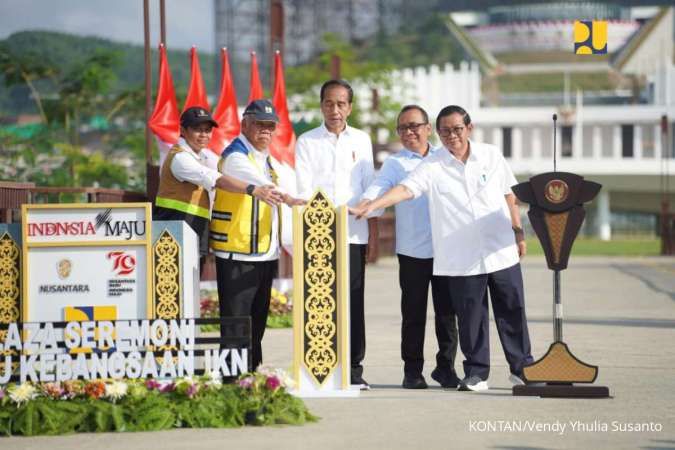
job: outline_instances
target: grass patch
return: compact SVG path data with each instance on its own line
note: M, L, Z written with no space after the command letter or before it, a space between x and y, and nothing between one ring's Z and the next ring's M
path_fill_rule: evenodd
M656 238L648 239L619 239L608 241L602 241L598 239L582 238L578 238L573 245L571 254L575 256L656 256L660 254L660 239ZM538 240L534 238L527 239L528 255L543 255L543 250Z
M501 63L510 64L545 63L574 63L607 62L610 58L610 54L600 55L577 55L571 50L572 46L569 51L529 51L509 52L499 53L494 55Z
M500 93L528 92L530 93L543 92L560 92L564 90L564 74L560 72L558 73L538 73L516 74L505 74L497 77L497 81ZM616 88L616 83L610 78L610 74L604 70L600 72L592 72L570 73L570 87L574 89L578 88L589 91L598 90L610 90Z

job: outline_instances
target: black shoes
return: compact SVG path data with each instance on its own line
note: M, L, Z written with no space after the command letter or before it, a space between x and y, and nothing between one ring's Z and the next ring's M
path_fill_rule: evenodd
M455 372L453 371L445 371L437 367L433 370L431 374L431 378L437 382L444 388L457 388L460 381Z
M423 376L419 375L411 376L405 375L402 383L402 387L406 389L424 389L429 388Z
M356 376L352 375L351 378L351 385L355 385L359 387L361 391L362 390L370 390L370 385L364 380L362 376Z

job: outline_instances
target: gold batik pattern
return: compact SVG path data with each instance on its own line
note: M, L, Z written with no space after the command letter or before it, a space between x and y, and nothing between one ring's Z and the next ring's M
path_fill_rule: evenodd
M180 272L179 268L180 248L177 241L168 230L165 230L154 245L154 258L155 268L154 272L155 290L155 318L162 319L177 319L180 315L180 293L179 278Z
M0 239L0 323L5 324L19 322L20 318L20 250L11 236L6 232ZM0 342L4 343L7 334L7 330L0 330ZM0 352L1 355L15 354L13 350Z
M168 230L164 230L157 241L154 246L154 261L155 301L154 305L155 313L154 318L167 320L180 318L180 287L179 282L180 270L179 266L180 262L180 247L175 239ZM157 350L176 350L176 348L171 346L162 346ZM163 357L155 357L159 364L163 364ZM175 364L177 361L177 357L173 357Z
M545 213L545 220L553 253L555 263L559 263L564 233L568 220L569 212L552 214L550 213Z
M337 356L336 279L335 261L336 255L335 229L336 225L336 213L329 199L319 192L310 201L303 214L305 265L304 337L305 345L304 362L310 374L319 384L323 383L337 366L338 360Z

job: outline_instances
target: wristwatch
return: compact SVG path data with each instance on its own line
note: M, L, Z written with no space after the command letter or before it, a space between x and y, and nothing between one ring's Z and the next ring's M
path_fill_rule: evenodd
M513 229L514 234L518 235L520 234L524 236L524 231L522 227L512 226L512 231Z
M246 188L246 194L253 196L253 191L255 190L256 186L252 184L249 184Z

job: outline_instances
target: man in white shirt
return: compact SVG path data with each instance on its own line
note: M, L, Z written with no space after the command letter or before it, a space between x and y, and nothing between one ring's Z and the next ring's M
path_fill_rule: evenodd
M454 367L458 338L455 313L448 299L447 285L441 277L433 276L433 252L428 200L425 194L418 198L398 203L395 208L396 224L396 252L399 263L399 281L401 292L401 355L404 365L403 389L423 389L428 387L422 373L424 362L424 344L429 286L431 285L435 322L435 331L439 349L436 355L436 366L430 376L444 388L456 388L459 382ZM375 180L364 193L362 205L375 199L401 182L424 160L442 149L434 148L428 142L433 131L427 112L418 105L405 105L397 117L397 132L404 147L386 159Z
M213 127L219 126L209 112L200 107L192 107L183 112L180 119L180 139L170 150L161 168L160 181L153 214L154 220L184 220L197 235L200 243L200 254L202 261L208 250L208 240L204 237L210 217L210 205L208 193L216 188L241 193L245 192L248 183L221 173L210 168L204 151L211 137ZM268 183L256 183L251 195L270 204L281 201L281 195Z
M460 346L465 356L464 367L465 377L458 386L459 390L479 391L488 389L487 380L490 368L488 304L487 300L489 291L498 332L511 373L511 381L515 384L522 384L522 366L533 362L525 313L522 275L519 260L527 252L517 204L511 189L517 182L498 148L469 140L473 126L467 112L461 107L453 105L445 108L438 115L436 127L445 148L423 161L408 177L377 200L352 211L359 217L407 199L416 198L426 192L429 201L434 257L434 275L441 276L447 281L450 298L458 317Z
M363 193L374 178L374 170L371 140L367 133L350 126L346 122L352 110L353 90L345 80L328 80L321 88L320 94L321 110L324 120L322 125L301 135L296 143L296 172L298 196L307 201L320 187L336 207L344 205L354 206L358 204ZM350 250L350 299L351 383L365 389L370 388L363 378L362 360L365 356L365 328L364 307L365 265L367 252L376 253L377 231L375 219L358 219L349 216L348 227Z
M272 168L268 148L279 120L269 100L257 100L250 103L244 111L242 123L242 132L223 152L219 166L220 171L240 179L249 184L245 194L235 193L217 189L213 209L210 231L210 245L216 257L216 270L220 313L221 317L250 316L252 341L251 364L250 370L254 370L262 361L262 341L269 309L272 282L276 274L279 254L280 221L277 206L265 205L250 195L256 185L275 185L276 175ZM303 204L276 188L280 193L284 202L290 205ZM221 329L221 338L225 330Z

